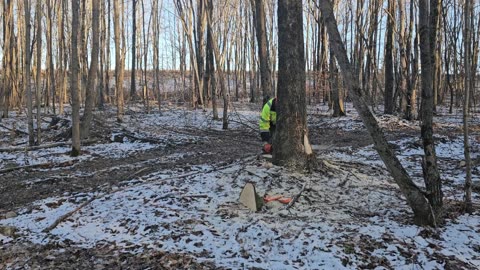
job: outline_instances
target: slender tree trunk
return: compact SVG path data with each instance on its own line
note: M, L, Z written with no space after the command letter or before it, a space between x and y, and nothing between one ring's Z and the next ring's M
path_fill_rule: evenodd
M411 105L408 100L407 79L408 64L407 60L406 41L405 13L405 0L398 0L399 26L398 41L398 45L400 53L399 78L399 91L401 95L402 99L402 106L403 117L408 120L412 120L414 115L411 115Z
M161 11L162 5L159 6L159 0L154 0L154 11L153 15L154 23L154 31L153 58L153 62L155 78L154 80L155 90L154 90L157 94L157 100L158 104L159 112L161 112L161 103L160 82L160 76L159 71L160 65L159 61L160 55L160 48L159 44L160 36L160 13L159 8ZM185 67L184 69L185 63L181 61L180 66L182 75L183 87L185 90Z
M471 86L470 81L472 80L471 65L472 50L471 23L471 16L472 9L470 1L465 1L464 10L464 70L465 74L464 83L465 89L464 91L463 116L464 150L466 166L465 195L465 209L467 213L473 213L472 198L472 183L471 160L470 154L469 131L469 110Z
M88 73L87 52L88 48L87 43L88 34L87 33L87 19L86 15L87 11L87 5L86 0L81 0L81 12L80 27L79 50L80 74L81 72L80 79L80 102L81 104L85 101L86 97L86 89Z
M106 48L106 65L105 84L106 98L106 102L111 102L110 95L111 97L110 88L110 66L111 62L110 55L110 41L109 43L111 36L111 7L110 0L107 0L107 7L106 14L107 20L106 29L107 27L106 34L107 36L106 41L107 39Z
M105 99L104 93L105 89L105 73L110 68L106 66L105 47L110 45L106 38L106 24L105 20L106 14L106 10L105 1L101 1L100 12L100 66L99 64L100 69L98 73L99 79L98 86L99 90L98 95L98 109L102 110L104 109Z
M256 54L255 47L254 34L255 30L254 23L255 25L254 19L253 19L255 15L253 15L251 20L249 20L249 24L251 31L248 31L251 33L250 44L250 72L249 76L250 88L250 102L253 103L255 102L257 94L257 90L255 80L256 82L256 65L255 52ZM252 15L253 13L253 5L252 7Z
M220 83L220 87L223 98L224 104L222 122L222 129L228 129L228 95L226 87L225 76L223 66L224 66L223 59L220 53L220 50L216 42L217 39L214 31L210 31L211 36L211 43L215 58L216 68L217 66L218 75ZM206 14L208 27L212 30L212 19L210 15L214 14L213 13L213 5L212 0L208 0L207 7L210 11Z
M136 93L136 88L135 77L136 69L135 71L136 65L136 36L137 32L136 11L137 0L132 0L132 38L131 59L132 63L131 64L131 79L130 98L131 100L135 100L137 98Z
M29 146L33 146L35 142L34 134L33 117L33 111L31 86L30 82L31 79L30 74L31 60L30 45L31 39L30 35L31 27L30 17L31 12L30 7L30 0L24 0L24 6L25 18L24 16L25 24L25 45L24 68L24 80L23 82L24 86L24 90L27 96L27 114L28 122Z
M37 28L36 31L36 90L36 98L37 120L37 139L36 144L39 145L41 144L41 87L42 83L41 78L42 49L42 14L41 16L42 10L42 0L37 0L36 7L36 11L35 16Z
M90 128L93 117L93 110L95 103L95 98L97 93L96 88L97 71L98 67L99 53L99 37L100 33L99 29L100 21L99 15L100 1L92 1L92 38L91 61L88 76L84 114L82 119L81 128L81 137L85 138L89 137L90 133Z
M442 5L441 4L442 0L430 0L430 6L428 10L430 11L429 18L430 18L429 25L429 29L430 37L429 41L430 51L430 58L432 70L431 72L432 80L433 100L434 104L433 106L433 110L436 111L436 107L438 103L439 89L439 84L440 74L436 72L439 68L440 62L439 53L438 55L437 50L441 49L437 46L438 38L438 30L440 26L440 17Z
M52 102L53 114L56 114L56 101L55 78L55 73L53 61L53 13L53 8L51 2L53 0L47 0L47 12L48 16L47 23L48 29L47 33L48 37L47 43L48 57L48 70L49 80L48 78L49 86L45 92L50 92L52 96ZM46 99L48 101L48 95ZM48 108L48 102L47 103Z
M394 108L394 100L393 96L394 90L394 85L393 62L393 31L395 19L395 0L388 0L387 25L386 34L385 57L385 74L384 109L384 114L393 114Z
M433 136L433 128L434 94L432 83L432 76L433 66L431 54L432 53L430 44L432 36L429 25L428 0L419 0L420 51L421 55L422 101L422 117L421 132L425 156L422 164L424 177L427 191L427 197L433 209L433 214L436 222L441 220L443 200L443 193L441 187L441 180L437 165L437 161Z
M80 114L79 79L80 68L78 52L78 38L79 32L75 31L71 31L71 50L70 73L70 84L72 103L72 148L71 155L76 156L80 155ZM80 24L79 20L80 16L79 12L80 6L79 0L72 0L72 29L79 29Z
M207 14L208 18L207 27L207 33L206 56L206 66L204 80L204 87L209 88L211 92L212 102L213 120L217 120L219 119L217 107L216 92L215 68L214 61L214 43L212 31L213 31L212 26L210 20L213 15L213 7L212 0L207 0Z
M147 72L148 50L149 39L147 33L150 33L150 29L152 18L152 17L149 18L148 27L145 27L145 7L144 0L142 0L142 11L143 35L144 50L143 54L144 58L143 62L144 66L143 76L144 84L144 93L145 103L147 114L150 113L149 91L148 88ZM148 28L147 30L145 29Z
M319 7L327 27L330 43L335 53L335 55L343 73L345 83L348 89L354 105L373 139L375 148L394 179L399 186L408 203L414 212L416 224L435 225L435 220L431 208L424 194L414 183L388 144L383 132L374 116L370 110L359 85L358 77L354 76L353 68L349 61L345 47L341 39L335 17L334 18L332 3L328 0L320 0Z
M416 99L417 95L416 84L417 86L418 68L418 31L413 32L415 17L414 6L411 2L410 7L410 12L409 33L408 37L406 41L406 53L410 63L410 71L407 70L407 96L406 100L407 104L407 119L413 120L417 118L417 104ZM413 44L413 56L412 53L412 47L411 43L412 41L412 37L415 33Z
M122 12L119 1L114 1L114 31L115 53L115 77L116 81L115 84L116 88L117 108L117 122L123 122L123 118L124 110L123 106L124 101L123 92L123 64L121 42L121 29L124 29L120 25L124 22L121 22L120 13Z
M260 71L262 92L263 96L273 96L271 76L271 72L268 61L269 57L267 38L266 25L266 17L264 4L263 0L251 0L251 5L256 9L253 11L255 24L256 26L255 31L257 40L258 48L258 54L260 65Z
M208 91L208 85L206 89L204 85L203 86L203 81L205 61L204 39L205 27L205 6L206 8L205 0L198 0L197 9L197 18L196 41L196 52L197 52L196 56L198 75L199 78L197 82L198 91L197 91L199 99L198 101L202 106L204 110L206 106L206 98Z

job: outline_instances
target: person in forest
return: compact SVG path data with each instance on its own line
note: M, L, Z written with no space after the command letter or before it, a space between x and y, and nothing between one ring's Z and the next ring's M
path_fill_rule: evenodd
M260 134L263 144L264 142L263 148L264 153L271 153L272 149L272 144L273 136L275 131L277 115L276 114L276 97L272 98L266 97L264 100L264 104L262 110L259 122Z

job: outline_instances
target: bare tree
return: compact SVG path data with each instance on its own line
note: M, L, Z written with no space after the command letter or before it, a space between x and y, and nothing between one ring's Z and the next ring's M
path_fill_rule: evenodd
M427 0L419 0L419 24L420 42L421 64L422 107L421 116L421 134L423 142L423 147L425 155L422 165L424 178L427 192L427 197L432 208L435 222L440 221L442 213L443 199L443 193L441 187L441 180L437 165L437 161L433 136L433 122L434 100L435 93L433 89L433 64L431 54L432 53L430 45L432 34L430 33L429 8Z
M70 84L72 104L72 145L71 156L78 156L80 153L80 113L79 80L80 66L79 62L78 45L78 38L79 32L75 31L71 31L71 50L70 73ZM72 0L71 4L72 10L72 29L79 29L80 25L80 16L79 12L80 8L80 0Z
M384 114L392 114L394 110L394 100L393 96L394 90L394 84L393 61L393 42L395 15L395 0L388 0L387 24L386 33L385 58L385 74L384 109Z
M136 65L136 40L137 28L136 15L137 11L136 10L137 0L132 0L132 38L131 59L131 78L130 99L134 101L137 97L136 96L136 86L135 77L136 69L135 71Z
M206 56L206 64L204 80L204 87L209 88L211 93L212 106L213 116L213 120L219 120L218 114L217 103L216 96L217 98L216 87L215 73L214 54L214 42L213 37L211 19L213 16L213 7L212 0L207 0L207 16L208 20L207 27L207 33Z
M15 59L15 51L14 25L13 2L10 0L6 0L3 7L4 8L3 15L4 19L3 26L3 44L4 48L3 54L2 73L2 82L0 94L0 107L3 111L2 116L3 118L7 118L10 107L11 97L14 85L14 80L13 76Z
M27 96L27 110L28 126L29 142L29 146L33 146L35 142L34 134L33 119L33 105L31 88L30 79L31 55L30 50L30 45L31 39L30 35L31 27L30 16L31 12L30 7L30 0L24 0L24 10L25 14L24 18L25 22L25 45L24 68L24 76L23 78L24 90Z
M199 74L199 79L197 82L196 87L198 87L197 93L199 98L198 101L202 106L205 110L206 102L206 98L208 95L208 85L207 87L203 84L203 80L205 63L205 43L204 36L206 24L206 0L197 0L197 19L196 27L194 30L194 34L196 42L195 44L196 54L197 69Z
M429 13L428 16L430 20L429 23L429 30L430 36L429 40L430 50L430 59L432 67L432 78L433 100L434 103L433 108L434 112L438 103L439 90L440 86L440 53L439 34L438 36L440 25L440 17L442 6L442 0L429 0L430 4L428 9ZM420 3L419 8L420 10Z
M115 75L116 83L115 81L117 104L117 122L123 122L124 107L123 82L124 62L124 58L122 57L121 38L122 33L123 29L122 25L123 23L120 17L121 9L119 1L114 1L114 31L115 53Z
M469 131L469 114L470 94L472 85L470 82L473 76L471 67L472 51L472 33L471 35L472 27L472 9L470 1L465 1L464 10L464 34L463 38L464 42L464 73L465 71L464 83L465 89L464 89L463 118L464 147L464 152L466 167L465 194L465 209L467 213L473 213L472 196L472 183L471 160L470 154Z
M56 102L55 79L55 73L53 59L54 61L53 54L53 22L54 18L53 15L53 11L52 0L46 0L47 10L47 27L46 31L47 35L47 55L48 73L46 95L46 107L49 108L49 92L52 97L52 103L53 113L56 113Z
M257 40L258 50L258 55L260 64L260 68L261 84L263 96L270 96L273 94L272 87L271 73L268 61L269 61L269 56L267 39L266 18L265 9L263 0L251 0L251 3L253 11L253 16L255 23L255 31Z
M409 120L413 119L412 111L410 107L411 105L408 99L407 80L408 64L407 60L406 39L405 12L405 0L398 0L399 26L398 33L398 46L400 53L399 78L399 91L401 95L402 112L405 119Z
M308 136L306 120L305 61L303 26L303 15L302 2L295 0L278 0L278 41L279 62L278 97L276 106L277 118L277 127L274 137L273 159L276 164L302 168L306 166L307 158L304 145L304 138Z
M358 79L354 74L352 66L348 59L347 53L339 32L336 20L334 16L332 3L328 0L320 0L319 7L327 27L330 43L335 53L336 58L342 71L344 77L344 81L352 98L353 104L362 119L365 126L373 139L375 148L392 176L400 188L408 203L413 210L416 224L435 225L435 218L427 199L422 191L412 180L405 169L396 156L386 140L383 132L373 114L369 108L365 96L362 92Z
M61 8L61 18L58 19L59 27L59 38L60 42L59 47L59 64L61 65L62 69L60 73L59 80L60 93L59 94L59 114L64 114L64 105L67 93L67 76L68 54L68 48L66 39L65 35L66 29L68 25L66 21L68 6L67 1L62 1Z
M82 118L81 129L81 138L87 138L90 134L90 129L91 123L93 116L93 110L95 103L95 97L97 96L96 87L97 72L99 59L99 43L100 11L99 13L100 5L100 1L92 1L92 38L91 61L88 76L84 114Z
M36 7L35 17L36 23L36 78L36 99L37 121L37 139L36 144L40 145L41 141L41 90L42 84L41 75L42 53L42 37L41 39L42 33L42 0L37 0Z

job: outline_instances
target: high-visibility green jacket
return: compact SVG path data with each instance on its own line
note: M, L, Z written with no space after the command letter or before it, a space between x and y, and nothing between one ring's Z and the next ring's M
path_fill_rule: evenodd
M272 123L274 126L276 123L276 112L271 110L272 105L273 101L274 98L272 98L264 105L262 111L259 123L260 131L263 132L268 132Z

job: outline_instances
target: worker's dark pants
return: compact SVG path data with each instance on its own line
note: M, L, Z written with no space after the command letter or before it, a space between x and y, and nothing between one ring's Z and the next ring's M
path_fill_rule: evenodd
M276 127L275 125L271 125L269 132L266 132L264 131L260 133L262 141L262 142L266 142L270 144L272 144L273 140L273 138L275 131Z

